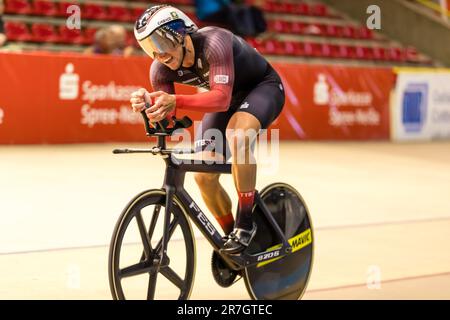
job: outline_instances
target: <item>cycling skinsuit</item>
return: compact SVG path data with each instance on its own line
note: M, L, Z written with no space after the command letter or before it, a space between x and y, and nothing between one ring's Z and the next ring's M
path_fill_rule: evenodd
M192 39L195 51L195 61L193 66L188 68L181 67L177 70L172 70L155 59L152 64L150 71L150 78L152 86L155 91L163 91L174 95L174 82L204 88L211 91L189 95L176 95L176 108L206 112L201 122L201 130L197 129L197 133L195 146L197 151L212 143L210 139L203 139L205 131L211 128L220 130L223 140L217 139L213 142L217 151L221 150L224 155L230 155L226 151L225 130L232 115L236 112L247 112L253 115L259 120L262 129L266 129L275 120L282 110L285 99L284 90L280 77L264 57L263 57L243 39L222 28L214 27L205 27L190 35Z

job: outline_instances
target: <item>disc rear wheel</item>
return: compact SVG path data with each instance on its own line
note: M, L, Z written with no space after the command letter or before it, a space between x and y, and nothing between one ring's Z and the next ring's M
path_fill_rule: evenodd
M254 266L245 268L244 279L248 292L253 299L280 299L295 300L300 299L306 288L311 272L313 260L313 233L310 216L305 203L300 194L292 187L283 183L276 183L268 186L260 192L260 196L286 237L289 241L293 249L292 253L282 257L262 262ZM258 226L257 233L247 249L248 253L253 254L272 250L281 246L281 242L278 238L259 207L254 206L253 217Z

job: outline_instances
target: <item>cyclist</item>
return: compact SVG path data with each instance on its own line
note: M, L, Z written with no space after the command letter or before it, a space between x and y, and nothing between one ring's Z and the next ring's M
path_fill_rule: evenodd
M230 198L219 182L219 173L196 173L195 178L207 207L217 219L227 236L224 251L231 254L239 253L249 244L256 232L256 226L251 217L256 181L256 167L252 148L260 130L265 129L274 121L281 112L285 99L283 86L279 76L265 58L241 38L227 30L216 27L207 27L199 29L191 19L178 9L168 5L159 5L148 8L136 22L134 32L137 40L144 51L154 60L150 69L150 79L154 92L149 93L144 88L134 92L130 101L135 112L144 111L146 102L152 102L152 106L145 111L151 122L160 121L178 109L194 110L205 113L195 144L197 152L209 150L214 146L215 155L221 151L225 161L229 153L232 157L232 174L239 198L238 209L235 222L233 218ZM181 83L204 88L210 91L189 95L175 94L174 83ZM215 139L204 139L206 130L213 128L220 130L223 136ZM239 138L239 129L248 133L244 139ZM238 163L240 158L245 154L245 163Z

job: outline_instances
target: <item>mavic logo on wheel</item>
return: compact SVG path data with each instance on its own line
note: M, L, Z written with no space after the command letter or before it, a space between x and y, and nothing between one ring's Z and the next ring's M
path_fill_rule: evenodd
M210 234L213 235L216 233L216 229L214 227L209 221L204 214L197 206L193 201L189 206L189 208L194 209L197 213L197 217Z
M312 232L310 228L303 232L293 237L288 240L289 243L292 247L292 253L293 253L300 250L304 248L312 243ZM269 261L264 261L257 264L257 268L266 265L279 259L281 258L279 257L273 256L273 258L268 260ZM268 254L272 252L275 252L271 250L273 250L277 248L281 248L283 246L280 244L275 246L268 248L266 254ZM265 259L260 260L258 256L258 261L267 260Z

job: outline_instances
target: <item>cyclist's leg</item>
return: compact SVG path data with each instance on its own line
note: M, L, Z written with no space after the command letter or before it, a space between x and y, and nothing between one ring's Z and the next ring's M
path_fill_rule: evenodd
M265 129L274 121L281 111L284 104L284 92L279 79L276 74L264 81L251 91L233 115L230 120L227 127L227 141L230 146L232 157L232 171L235 184L239 197L239 209L236 218L236 229L234 234L238 235L240 232L243 236L242 241L236 245L236 241L231 241L227 242L227 252L234 252L244 248L240 245L248 243L254 234L254 227L251 217L256 181L256 175L257 167L253 152L253 147L260 129ZM247 230L252 232L245 232Z
M220 113L208 113L202 118L201 128L197 127L195 144L196 152L195 159L200 159L209 160L213 159L225 162L226 160L225 156L226 152L225 128L232 114L231 112L224 112ZM229 234L232 230L234 225L234 219L232 213L232 205L231 200L227 193L219 181L220 174L214 173L196 173L194 176L196 182L199 187L203 200L210 211L215 217L221 226L225 234ZM217 130L216 132L211 130Z
M232 230L234 225L234 219L232 213L232 204L230 198L219 181L220 174L208 173L196 173L194 177L196 182L199 187L203 200L210 211L214 216L221 226L225 234L229 234Z
M253 204L253 200L256 182L256 172L257 168L252 146L256 140L258 134L261 128L261 122L253 115L246 112L236 112L230 120L227 129L227 140L230 147L232 158L232 173L234 181L239 198L239 204L235 227L240 229L251 230L253 225L251 214Z

